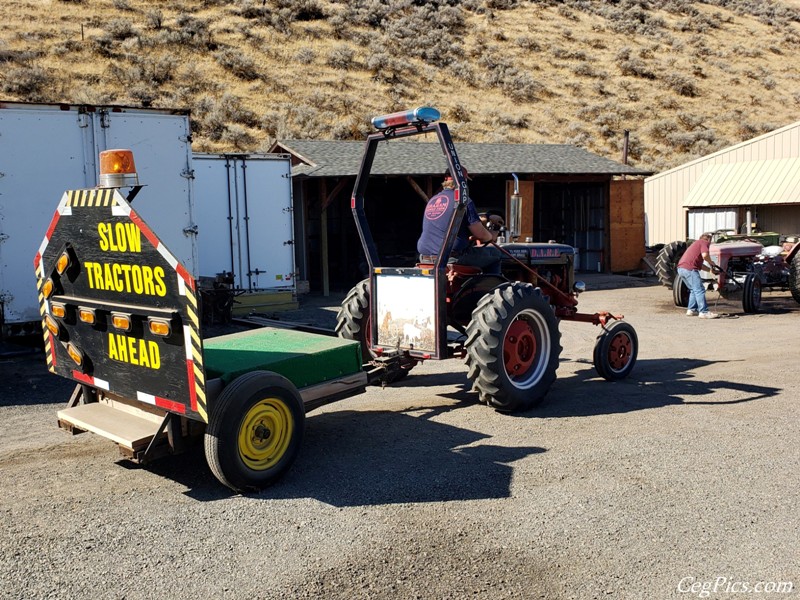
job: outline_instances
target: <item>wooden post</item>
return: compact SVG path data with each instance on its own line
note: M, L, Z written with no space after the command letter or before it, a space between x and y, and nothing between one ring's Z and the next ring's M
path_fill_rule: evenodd
M320 218L320 237L321 259L321 265L323 289L323 296L327 298L330 294L329 280L328 251L328 232L327 209L327 204L322 207ZM327 189L326 180L324 177L320 183L320 198L323 203L327 196Z

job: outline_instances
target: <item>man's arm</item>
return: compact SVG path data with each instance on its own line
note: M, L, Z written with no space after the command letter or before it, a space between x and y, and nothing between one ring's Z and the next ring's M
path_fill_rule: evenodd
M708 271L713 273L716 270L721 270L721 268L713 262L711 258L710 253L706 251L701 254L705 262L701 266L701 270ZM705 263L711 266L707 267Z
M498 234L498 232L487 229L482 222L479 220L469 225L469 230L472 236L473 237L483 243L496 242Z

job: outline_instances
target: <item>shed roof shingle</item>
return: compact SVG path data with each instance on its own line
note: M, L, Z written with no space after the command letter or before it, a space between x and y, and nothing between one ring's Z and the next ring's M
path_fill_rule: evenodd
M650 171L643 171L594 154L573 145L538 144L466 143L457 143L456 147L461 161L473 175L482 174L524 173L578 175L590 174L607 175L650 175ZM365 146L364 142L346 141L280 140L273 145L272 152L288 152L304 162L293 167L292 174L313 177L336 177L353 176L357 174ZM391 140L387 143L379 144L371 173L379 175L439 175L446 169L446 160L438 143Z

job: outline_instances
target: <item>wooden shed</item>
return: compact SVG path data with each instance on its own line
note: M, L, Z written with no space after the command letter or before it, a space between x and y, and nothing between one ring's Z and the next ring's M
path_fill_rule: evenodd
M479 210L497 210L504 213L517 176L523 203L522 236L533 241L554 241L575 246L579 270L624 272L639 269L645 252L644 228L643 176L651 174L569 145L457 143L460 160L470 173L470 195ZM309 280L311 289L319 291L346 290L365 276L366 265L350 208L350 199L364 146L363 142L337 141L280 140L269 151L291 154L295 216L296 258L300 279ZM395 140L380 146L373 167L368 190L366 210L381 255L394 262L413 264L416 259L416 241L421 229L423 209L428 198L439 189L447 164L438 143Z

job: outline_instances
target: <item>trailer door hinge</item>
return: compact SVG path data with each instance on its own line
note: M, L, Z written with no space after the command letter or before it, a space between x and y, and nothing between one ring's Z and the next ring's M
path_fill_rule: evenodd
M99 111L101 128L110 128L110 121L109 114L108 110L103 109Z
M9 235L2 233L0 233L0 244L8 239L9 239Z
M282 209L282 212L289 213L293 212L293 207L289 206L291 207L286 207Z
M183 229L183 233L188 236L189 235L197 235L199 230L198 225L194 224Z
M292 245L294 244L294 240L288 240L283 242L283 245Z
M83 111L78 114L78 120L77 118L79 128L87 128L89 125L89 118L87 113Z
M187 168L180 173L181 177L183 177L187 179L194 179L195 177L194 171L193 169L189 169Z

